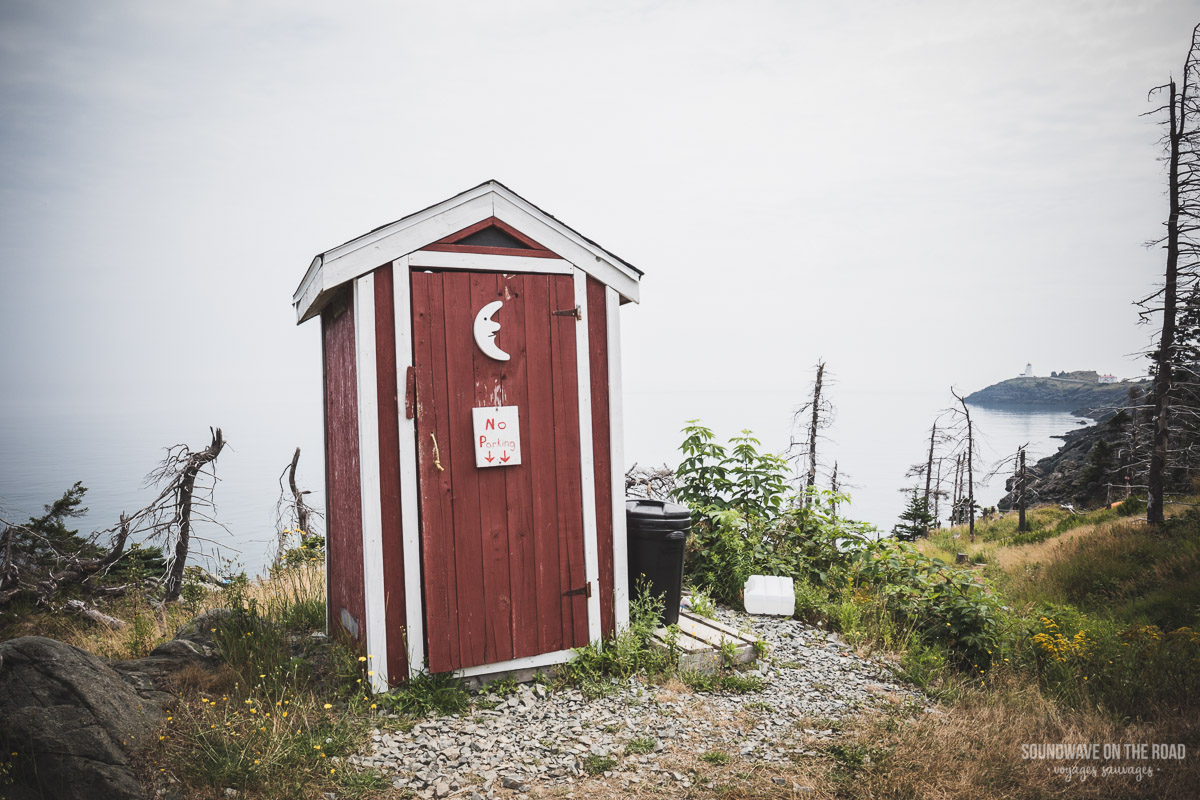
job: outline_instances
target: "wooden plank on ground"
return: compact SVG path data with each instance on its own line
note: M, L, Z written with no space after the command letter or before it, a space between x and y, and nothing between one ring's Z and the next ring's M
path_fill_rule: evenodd
M714 650L709 643L680 631L676 636L676 645L681 652L690 653L697 653ZM667 642L669 634L666 628L659 628L654 633L655 638L665 649L667 646Z
M719 621L702 617L698 615L681 610L680 615L681 620L686 619L713 629L752 644L754 643L754 639Z

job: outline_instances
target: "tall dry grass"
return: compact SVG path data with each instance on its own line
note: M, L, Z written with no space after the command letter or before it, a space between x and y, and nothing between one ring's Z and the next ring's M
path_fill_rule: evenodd
M1194 798L1200 783L1200 762L1191 751L1184 761L1089 760L1063 761L1023 758L1022 745L1067 743L1122 744L1183 743L1192 751L1200 739L1200 721L1189 715L1166 715L1147 723L1122 723L1094 708L1071 709L1054 702L1019 673L993 674L986 689L965 693L955 706L896 725L883 718L863 718L852 727L855 740L878 751L878 767L848 771L853 790L838 795L877 798L954 798L964 800L1059 798L1108 798L1127 797ZM1157 771L1140 779L1133 775L1098 776L1082 780L1055 773L1055 768L1095 767L1097 771L1104 767L1146 767Z
M171 639L194 617L207 611L228 606L230 599L228 591L214 587L190 592L191 600L162 605L139 593L110 599L96 605L105 613L128 623L122 628L110 628L80 617L32 608L4 628L5 638L27 635L41 635L60 640L109 659L118 660L143 657L160 644ZM323 564L310 563L278 570L274 574L249 580L243 588L244 598L255 601L265 616L286 623L298 623L316 627L316 621L324 619L325 579Z

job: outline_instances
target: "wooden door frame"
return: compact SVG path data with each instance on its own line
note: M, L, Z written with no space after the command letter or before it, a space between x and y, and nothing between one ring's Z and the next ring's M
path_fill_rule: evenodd
M418 251L392 261L395 317L395 341L399 431L399 459L407 650L409 678L425 668L425 620L421 559L418 472L416 445L416 418L406 419L406 371L414 366L411 301L411 269L460 269L470 271L572 275L575 303L587 314L587 273L562 259ZM593 443L588 325L583 320L576 324L576 341L582 510L585 578L593 587L587 603L588 640L600 646L602 636L600 606L599 561ZM614 289L606 287L610 408L610 445L612 449L614 596L617 629L626 627L628 619L628 596L626 570L619 336L616 309L620 301ZM380 613L385 607L386 586L381 557L382 540L368 535L364 525L364 562L366 591L368 648L381 655L375 662L375 686L387 688L384 665L388 646ZM547 666L569 660L575 651L569 649L455 670L460 677ZM378 459L374 459L373 485L363 456L363 508L371 497L377 513L379 501ZM372 296L371 289L372 273L355 280L356 293ZM369 356L360 344L359 363L369 357L370 371L374 375L374 341L371 337ZM376 548L369 558L368 540Z

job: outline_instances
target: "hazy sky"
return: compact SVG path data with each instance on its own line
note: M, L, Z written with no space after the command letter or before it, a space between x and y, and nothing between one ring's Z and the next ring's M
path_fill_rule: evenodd
M815 360L826 359L844 386L984 386L1034 363L1035 370L1093 368L1127 377L1145 371L1130 355L1149 340L1131 304L1162 274L1162 252L1143 248L1165 219L1163 171L1145 93L1179 71L1199 8L1186 2L513 2L0 2L0 375L0 411L9 419L39 411L180 406L189 412L241 403L319 408L319 325L295 326L290 297L314 254L493 177L643 270L642 306L624 309L625 385L629 393L728 391L805 393Z

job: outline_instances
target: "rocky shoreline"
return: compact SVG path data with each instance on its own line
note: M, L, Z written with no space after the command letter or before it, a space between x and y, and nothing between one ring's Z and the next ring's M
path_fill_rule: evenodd
M474 800L494 797L500 788L527 792L539 786L571 787L601 764L603 780L616 792L632 791L640 785L659 786L668 793L689 788L693 779L679 762L712 751L761 764L817 755L816 743L837 737L839 722L864 710L900 703L931 711L928 700L916 689L897 680L889 663L857 657L837 635L792 619L754 617L721 608L719 618L733 627L749 631L769 644L769 654L748 674L763 679L763 689L745 694L694 694L676 681L654 686L634 677L604 697L590 701L577 689L550 691L539 685L522 685L505 698L493 693L481 696L474 711L419 723L406 731L384 723L374 730L369 750L348 760L354 765L382 770L393 779L393 787L410 790L421 798L465 797Z
M1130 391L1144 391L1149 385L1148 381L1134 381L1102 384L1098 382L1099 377L1095 371L1077 371L1050 377L1018 377L999 382L969 395L965 399L969 404L987 407L1016 408L1030 410L1068 410L1078 416L1103 419L1128 404Z

